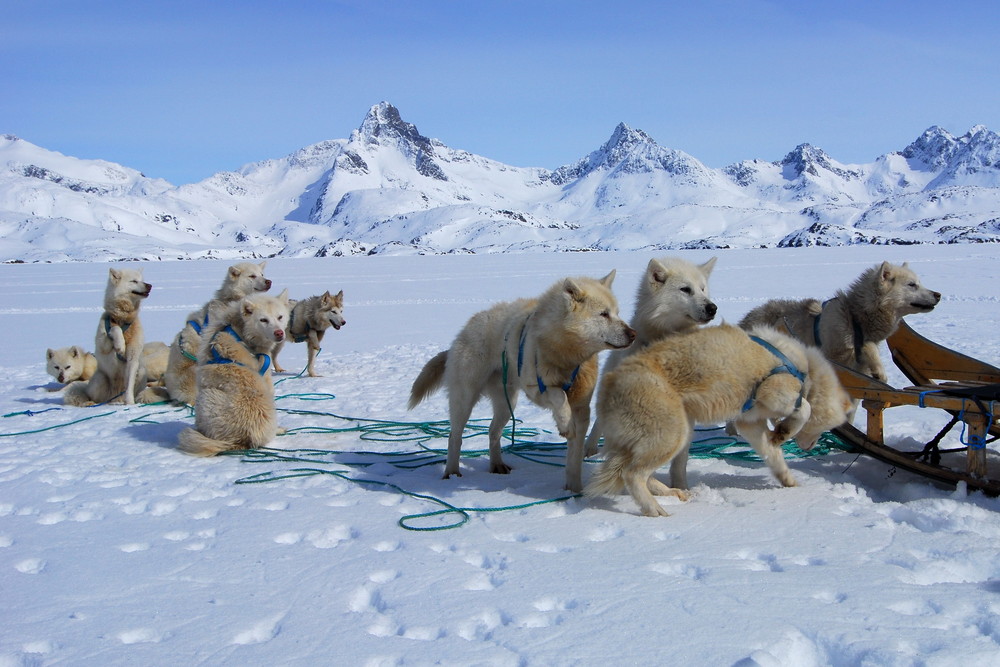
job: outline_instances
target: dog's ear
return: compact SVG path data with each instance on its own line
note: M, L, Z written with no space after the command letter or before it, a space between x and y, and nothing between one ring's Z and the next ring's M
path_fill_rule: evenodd
M46 356L47 354L47 359L51 360L53 357L55 352L53 349L49 348L47 350Z
M893 266L889 261L884 261L879 268L880 282L886 282L890 280L892 276L893 272Z
M83 351L79 346L75 345L71 347L71 350L73 357L79 357Z
M329 292L329 290L327 290L322 294L320 299L322 304L326 304L331 302L332 298Z
M286 304L288 303L289 297L288 292L288 288L286 288L276 297L281 301L282 301Z
M717 257L713 257L707 261L699 266L700 271L707 277L710 275L717 261Z
M343 290L340 290L333 298L334 304L338 306L343 306Z
M267 262L265 260L258 265L261 272L263 272L265 268Z
M573 301L582 302L584 299L584 292L573 278L566 278L563 283L564 290L570 297Z
M241 271L239 267L235 265L229 267L228 271L230 278L235 279L241 275Z
M611 288L614 279L616 275L616 269L612 269L610 273L603 277L599 282L609 289Z
M252 315L255 311L255 307L252 301L245 299L242 300L240 305L241 311L244 317L248 317Z
M660 284L665 284L668 276L668 272L666 268L660 261L655 258L650 260L646 271L647 275L652 282Z
M109 268L109 277L115 282L120 281L121 277L121 272L113 268Z

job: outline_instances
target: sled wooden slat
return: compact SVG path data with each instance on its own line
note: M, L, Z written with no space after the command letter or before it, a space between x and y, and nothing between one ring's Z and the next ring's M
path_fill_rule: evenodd
M982 443L987 434L998 435L1000 427L994 413L994 401L967 396L952 395L943 392L969 388L977 389L1000 382L1000 368L954 351L924 338L902 321L898 330L887 340L893 361L914 386L898 389L845 367L835 366L844 387L853 398L860 400L867 419L864 432L848 424L835 429L835 433L863 451L881 460L939 481L954 484L964 480L971 489L979 489L990 495L1000 495L1000 480L990 478L988 467L988 450L984 447L964 447L957 450L966 452L965 471L942 464L940 454L901 451L885 444L885 426L884 411L890 408L905 405L944 410L964 423L967 441Z

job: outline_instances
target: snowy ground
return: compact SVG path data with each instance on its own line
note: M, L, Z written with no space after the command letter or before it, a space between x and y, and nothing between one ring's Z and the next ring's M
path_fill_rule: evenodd
M458 507L511 507L564 497L563 471L540 460L507 456L515 469L510 476L490 475L485 458L468 458L461 479L441 480L442 466L406 467L385 453L418 450L405 429L362 441L356 422L332 416L414 422L445 419L444 394L407 413L409 384L427 358L446 346L467 317L497 300L536 295L562 275L601 275L617 267L616 291L627 316L636 283L650 255L592 253L434 257L385 257L271 261L267 275L297 298L344 288L348 326L329 335L318 363L322 379L286 377L277 387L283 426L314 428L277 439L277 448L332 450L332 454L296 452L310 463L189 458L173 450L177 432L192 421L186 410L167 406L65 408L44 370L44 349L79 343L92 348L107 264L0 265L0 328L6 332L0 363L6 381L0 399L0 665L359 664L606 665L610 664L801 665L968 665L1000 662L1000 501L932 484L874 460L842 452L790 462L801 486L780 489L760 462L713 458L690 461L693 499L670 504L670 518L641 518L627 496L596 502L576 498L497 512L472 512L465 524L448 530L411 531L397 525L401 517L439 510L443 506L402 492L432 496ZM935 313L909 317L910 325L931 338L986 360L1000 361L999 247L969 246L722 251L711 283L720 318L732 322L769 297L827 297L881 259L910 262L926 285L945 294ZM190 311L212 295L227 263L179 262L144 264L146 280L155 286L142 311L148 340L170 340ZM930 410L907 409L889 428L895 437L927 439L941 422ZM517 412L529 439L553 442L551 417L522 401ZM341 472L254 483L237 481L295 468ZM286 368L304 367L305 345L290 345L281 356ZM408 521L422 527L461 522L455 513ZM699 262L711 254L683 254Z

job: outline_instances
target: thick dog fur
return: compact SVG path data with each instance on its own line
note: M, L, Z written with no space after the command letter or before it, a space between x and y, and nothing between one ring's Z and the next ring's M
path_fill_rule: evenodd
M887 378L879 353L879 344L895 331L902 317L909 314L930 312L940 302L941 294L923 287L917 276L906 264L896 265L884 262L863 272L846 291L841 290L823 305L816 299L794 300L773 300L750 311L739 323L744 329L764 324L786 331L804 343L820 347L828 359L886 383ZM818 327L819 341L814 335Z
M588 278L567 278L557 282L538 298L500 303L473 316L459 333L450 348L428 361L412 385L409 407L413 407L442 385L448 388L450 428L445 478L461 475L459 463L463 431L478 400L485 395L493 405L493 417L489 430L490 472L505 474L511 470L501 457L501 435L522 390L531 401L552 411L559 433L567 438L566 488L575 492L582 489L583 444L590 418L590 403L597 378L597 352L628 347L635 338L635 331L619 318L617 302L611 290L614 271L600 280Z
M810 350L794 339L764 326L751 331L780 350L805 377L805 386L790 372L772 372L782 364L776 355L750 338L750 334L735 326L723 325L669 337L632 355L602 379L596 411L605 429L605 459L587 486L586 493L591 496L612 494L626 487L646 516L668 516L654 495L670 495L687 500L686 461L695 424L733 420L739 433L769 465L776 478L786 487L797 484L785 463L780 445L791 436L804 448L811 448L822 432L845 421L851 403L828 361L817 350ZM671 466L671 487L652 477L655 470L669 462ZM776 421L775 432L768 431L768 420Z
M258 264L243 262L229 267L222 284L212 299L199 309L189 314L184 327L175 337L170 347L164 381L166 389L172 399L178 402L194 405L197 389L195 374L196 359L202 342L198 329L204 330L233 303L257 292L265 292L271 288L271 281L263 276L266 262Z
M610 352L602 372L607 373L614 369L625 357L669 335L688 332L713 320L718 308L709 296L708 281L717 259L714 257L699 266L678 258L665 257L661 259L651 259L639 284L635 301L635 312L631 324L637 334L634 344L627 349ZM603 433L599 417L594 423L586 442L586 456L594 456L598 451L598 443Z
M49 348L46 353L46 371L59 383L65 385L77 381L88 381L97 370L97 360L93 353L87 351L78 345L74 346L55 349Z
M314 369L314 360L320 349L320 344L328 328L332 327L338 330L347 323L343 315L343 290L331 296L329 290L318 296L313 296L303 300L291 302L292 306L288 327L286 331L286 338L296 343L307 342L308 352L307 374L311 377L318 377ZM279 365L277 357L285 341L276 346L273 357L275 372L282 372L286 370Z
M64 385L79 380L90 380L97 368L97 358L91 353L76 345L55 349L49 348L46 354L47 372L59 383ZM168 346L161 342L144 343L143 353L147 384L161 384L166 369L169 350Z
M99 321L95 338L95 356L98 366L89 381L76 381L67 386L63 401L69 405L81 406L109 402L129 404L160 401L161 396L146 390L143 354L144 336L139 314L141 302L149 295L152 286L142 280L142 270L111 268L109 274L104 300L104 312Z
M202 337L202 344L198 356L197 381L198 385L195 405L195 427L183 430L178 437L180 451L197 456L211 456L227 450L264 447L278 434L273 385L268 358L276 344L284 339L289 313L287 290L276 297L256 293L230 305L228 309L217 313Z

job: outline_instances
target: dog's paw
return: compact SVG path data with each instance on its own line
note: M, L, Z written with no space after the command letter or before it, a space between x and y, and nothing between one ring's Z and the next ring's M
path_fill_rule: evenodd
M497 463L491 464L490 472L496 474L509 474L513 469L507 464L501 461Z

